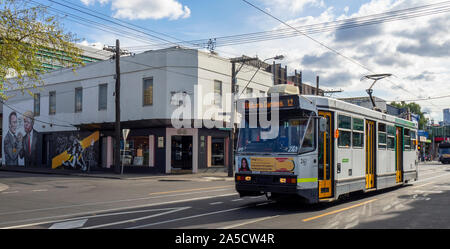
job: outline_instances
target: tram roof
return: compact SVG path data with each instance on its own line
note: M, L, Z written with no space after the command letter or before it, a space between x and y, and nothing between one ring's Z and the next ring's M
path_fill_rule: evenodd
M409 120L404 119L388 114L373 110L350 103L345 101L323 96L311 95L302 95L307 98L311 100L317 107L317 109L329 109L333 111L337 111L346 112L353 116L359 116L367 118L371 118L379 120L384 120L388 122L392 122L405 127L417 129L417 125Z

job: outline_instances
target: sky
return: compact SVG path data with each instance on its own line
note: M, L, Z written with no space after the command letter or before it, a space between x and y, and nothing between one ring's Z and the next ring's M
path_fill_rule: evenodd
M341 98L367 96L366 90L373 82L360 79L365 75L379 73L389 73L394 75L387 79L378 81L373 88L373 94L388 101L418 99L450 95L449 83L450 79L450 11L421 17L341 30L331 30L306 36L300 35L289 38L227 46L222 46L218 38L216 51L219 55L229 58L242 55L257 56L262 59L281 54L286 58L281 62L291 73L295 70L302 71L306 82L315 82L316 75L320 76L320 86L326 89L344 90L332 96ZM137 53L150 49L152 44L160 44L168 41L174 44L180 41L187 41L274 30L289 27L240 0L46 0L35 0L58 10L65 30L75 34L81 44L95 46L101 48L105 45L114 45L116 39L120 39L121 47ZM445 0L345 0L247 0L268 13L295 27L370 15L443 2ZM152 34L165 40L159 40L154 37L143 37L142 32L136 39L136 33L132 34L119 31L114 34L99 29L107 22L77 11L74 7L92 14L85 8L102 14L104 18L112 17L140 27L144 27L147 34ZM426 117L434 119L436 123L443 119L442 109L450 107L450 98L441 98L425 101L417 101L427 113ZM80 24L82 18L96 21L90 25Z

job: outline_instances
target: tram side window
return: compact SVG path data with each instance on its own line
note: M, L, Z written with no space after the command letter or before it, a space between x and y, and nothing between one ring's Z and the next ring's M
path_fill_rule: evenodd
M387 145L387 139L386 128L386 124L380 123L378 125L378 149L386 149Z
M353 122L352 139L352 143L354 148L363 148L364 144L364 120L362 119L357 118L353 118Z
M351 117L349 116L342 115L338 115L338 131L339 129L338 145L339 147L350 148L351 146Z
M394 126L387 126L387 136L388 134L387 141L387 148L391 150L394 150L395 148L395 139L396 131Z
M404 129L404 151L408 151L411 150L411 137L410 130L408 129Z

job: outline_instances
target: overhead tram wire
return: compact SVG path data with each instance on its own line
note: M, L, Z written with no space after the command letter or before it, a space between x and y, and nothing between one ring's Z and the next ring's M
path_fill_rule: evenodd
M349 57L330 47L305 33L300 31L294 27L290 25L278 18L274 16L266 11L251 3L246 0L241 0L244 2L258 10L278 21L303 35L325 48L342 57L371 73L376 73L371 70L371 69L355 60ZM401 86L393 82L388 79L385 79L388 81L398 88L403 90L407 92L413 96L415 96L413 93Z
M406 9L365 16L315 24L301 26L296 28L307 34L312 34L325 32L359 27L407 19L420 17L448 12L450 11L450 1L444 2ZM215 37L217 47L264 41L294 37L299 35L297 30L293 31L289 28L267 31L244 34L219 37ZM206 43L209 39L189 41L192 43ZM161 44L161 46L165 46L168 44Z
M88 27L101 30L106 32L110 32L119 35L130 38L131 39L137 39L142 41L143 42L147 42L151 41L147 37L140 35L135 34L125 30L120 29L110 26L91 20L85 18L59 9L54 8L50 6L46 6L32 0L29 1L32 2L41 6L48 8L51 12L56 13L62 14L66 17L71 19L71 21L85 26Z
M96 15L90 14L82 10L65 5L51 0L47 0L49 1L80 12L88 15L92 17L98 18L104 21L108 21L112 23L121 27L120 29L113 27L87 19L71 13L65 12L65 11L48 6L42 5L44 6L52 9L57 12L62 13L68 17L75 16L71 21L78 23L85 26L101 30L106 32L110 32L118 35L123 36L134 39L133 35L145 43L146 41L156 42L152 39L148 41L148 37L147 37L126 31L124 28L132 30L133 32L137 32L146 35L146 36L157 37L141 30L138 30L134 28L131 28L126 25L118 24L117 22L105 19ZM165 34L151 30L149 31L161 34L178 40L185 44L190 43ZM104 28L100 28L97 26L91 26L88 24L80 23L78 19L82 19L84 22L93 23L101 26ZM159 39L168 42L164 44L169 44L176 46L181 46L180 44L166 40L168 39L160 38ZM109 18L113 18L103 14L78 5L72 4L73 5L81 7L94 13L97 13L104 16ZM148 30L148 29L122 21L118 19L114 18L114 19L136 27L141 29ZM203 49L206 47L202 45L196 45L193 49ZM154 47L158 46L154 44L148 45L144 45ZM227 54L227 52L215 50L222 53ZM161 48L167 48L167 46L159 46ZM112 30L112 31L105 30L105 28ZM35 2L36 3L41 5L43 4ZM33 2L35 1L31 0L29 1ZM126 46L122 48L127 48ZM122 34L126 33L127 35ZM189 48L189 46L185 46Z

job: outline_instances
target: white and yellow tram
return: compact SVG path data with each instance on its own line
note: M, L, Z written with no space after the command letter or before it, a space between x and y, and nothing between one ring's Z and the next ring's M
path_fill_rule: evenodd
M237 106L242 106L241 128L239 130L235 160L235 176L236 190L243 196L268 194L272 196L297 195L312 203L327 200L336 200L340 196L352 192L377 190L404 184L418 179L418 163L416 151L417 139L417 125L410 121L332 98L317 96L281 95L276 99L270 97L240 100ZM267 116L279 119L279 125L275 137L271 128L260 126L260 112L264 108L268 110ZM278 106L278 117L270 112Z

